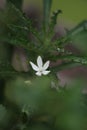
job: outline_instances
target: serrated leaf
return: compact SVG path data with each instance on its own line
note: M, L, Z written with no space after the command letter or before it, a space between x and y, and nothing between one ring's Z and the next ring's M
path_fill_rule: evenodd
M68 31L66 35L54 41L54 43L56 46L63 47L68 44L72 42L73 45L74 43L75 42L76 42L75 39L78 39L78 35L80 34L80 36L83 35L83 31L85 36L87 29L87 21L83 21L76 26L70 30ZM84 42L82 41L84 40L80 41L80 42ZM75 45L76 44L78 43L75 43ZM78 40L76 41L78 42ZM81 35L81 33L82 33L82 34Z
M53 30L54 27L57 23L57 18L60 13L62 13L62 10L58 10L54 12L53 13L51 17L51 21L50 26Z

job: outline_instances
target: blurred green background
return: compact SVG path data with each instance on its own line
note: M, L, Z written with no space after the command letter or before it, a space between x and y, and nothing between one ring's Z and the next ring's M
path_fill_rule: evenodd
M87 19L87 0L53 0L52 9L52 11L59 9L61 9L63 12L62 16L60 16L63 21L64 19L64 22L65 24L70 23L72 25L74 24L75 25L84 20L85 19ZM34 5L39 6L40 9L42 6L42 0L24 0L24 6L31 4L36 4Z

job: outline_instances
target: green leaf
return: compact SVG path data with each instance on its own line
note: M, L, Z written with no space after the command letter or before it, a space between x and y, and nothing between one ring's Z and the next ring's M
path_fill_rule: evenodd
M37 30L32 27L32 21L25 16L17 7L16 9L16 6L11 3L9 3L7 7L6 6L5 11L2 11L1 14L0 20L3 25L2 27L1 25L1 27L3 31L0 31L1 32L0 37L0 41L7 42L15 45L19 45L25 48L27 48L27 45L25 44L28 44L30 40L29 39L29 33L32 33L36 42L39 42L39 44L43 44L43 39L42 41L40 33Z
M52 72L52 73L56 73L62 70L67 69L78 66L83 65L87 66L87 57L84 57L72 55L66 55L60 56L59 54L56 58L56 60L60 60L63 62L61 64L56 66L56 65L50 68Z
M76 43L75 39L78 39L78 35L80 34L80 36L84 34L81 34L83 31L86 35L87 27L87 21L82 21L82 22L77 25L77 26L72 29L68 31L66 35L54 41L54 44L59 47L63 47L68 44L72 42L74 44L75 41ZM79 41L82 42L84 41Z
M70 55L58 56L58 59L60 59L64 61L69 62L81 63L82 64L87 65L87 57L83 56L84 57L79 56L76 56L72 54L73 55Z
M57 19L58 15L62 13L62 10L58 10L54 12L53 13L51 17L51 19L49 27L49 34L52 36L53 36L54 30L54 28L57 23ZM52 34L50 34L50 33L51 33Z

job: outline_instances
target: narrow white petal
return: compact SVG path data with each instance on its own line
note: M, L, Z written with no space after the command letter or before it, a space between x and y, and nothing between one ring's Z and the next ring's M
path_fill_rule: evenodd
M43 62L41 56L38 56L37 60L37 64L39 68L42 68L43 64Z
M33 70L38 71L39 69L34 63L30 62L31 66L32 66Z
M49 74L51 72L49 71L43 71L42 74L45 75Z
M44 64L43 69L44 70L45 70L49 67L50 61L48 61Z
M42 74L42 73L38 71L37 73L36 71L36 75L41 76Z

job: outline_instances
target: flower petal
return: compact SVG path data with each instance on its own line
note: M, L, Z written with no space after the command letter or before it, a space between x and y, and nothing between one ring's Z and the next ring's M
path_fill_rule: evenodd
M42 68L43 64L43 62L41 56L38 56L37 60L37 64L39 68Z
M32 65L33 70L38 71L39 70L38 66L37 66L32 62L30 60L31 67Z
M42 73L38 71L37 73L36 71L36 75L41 76L42 74Z
M51 72L49 71L43 71L42 74L45 75L49 74Z
M48 61L44 64L43 69L44 70L45 70L49 67L50 61Z

